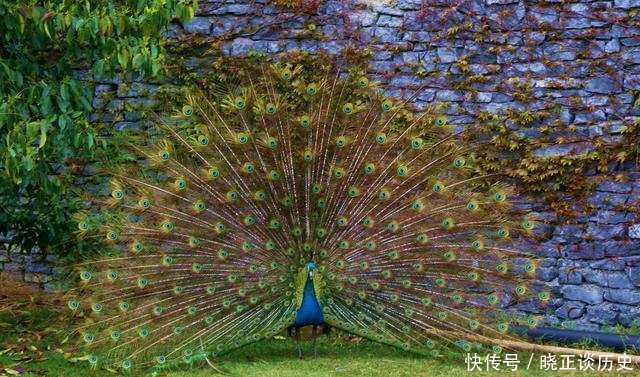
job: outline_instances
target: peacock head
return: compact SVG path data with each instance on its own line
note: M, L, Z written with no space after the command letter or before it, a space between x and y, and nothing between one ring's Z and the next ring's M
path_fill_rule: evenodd
M308 275L311 279L313 275L313 271L315 268L315 263L312 261L307 263L307 264Z

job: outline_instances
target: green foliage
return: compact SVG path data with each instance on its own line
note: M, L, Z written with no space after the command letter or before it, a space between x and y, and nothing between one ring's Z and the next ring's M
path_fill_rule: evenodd
M14 1L0 0L0 15L3 21L0 27L0 232L16 231L13 241L26 250L36 245L45 248L73 240L68 219L79 204L77 190L72 185L83 163L96 157L96 153L104 153L106 146L98 141L98 132L86 119L92 109L92 83L81 81L75 72L89 71L98 76L115 74L119 72L147 77L161 73L164 59L162 32L174 15L183 22L192 17L198 0L80 1L61 0L39 1ZM68 251L70 244L60 251Z

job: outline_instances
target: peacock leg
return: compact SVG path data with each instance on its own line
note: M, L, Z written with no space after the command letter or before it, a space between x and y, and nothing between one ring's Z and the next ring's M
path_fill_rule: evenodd
M317 342L316 343L317 337L317 325L313 325L312 329L313 345L313 355L314 359L316 359L318 355Z
M300 340L300 328L294 328L295 332L295 340L297 345L298 355L299 359L304 359L304 354L303 356Z

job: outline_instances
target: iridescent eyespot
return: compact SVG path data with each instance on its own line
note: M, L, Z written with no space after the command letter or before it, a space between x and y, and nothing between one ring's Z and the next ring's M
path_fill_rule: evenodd
M254 193L254 199L260 201L264 200L266 198L266 194L264 191L260 190L259 190Z
M237 191L233 190L229 190L226 195L227 201L232 202L236 201L238 199L238 195Z
M433 191L438 193L443 191L444 189L444 184L443 184L440 182L436 182L433 186Z
M132 252L136 253L141 251L144 247L142 243L135 241L131 244L130 248Z
M95 355L91 355L88 360L91 365L93 365L97 364L98 360L98 357Z
M421 149L424 143L422 139L418 137L414 138L413 138L411 142L411 147L414 149Z
M483 250L484 248L484 242L481 240L474 240L471 244L472 248L477 251Z
M175 187L181 190L186 188L187 183L186 182L184 179L180 178L175 181Z
M313 152L310 150L306 150L303 155L303 157L304 161L309 162L313 160Z
M500 228L497 232L498 236L502 238L509 236L509 232L508 228Z
M538 298L543 301L548 301L550 298L550 296L548 292L541 292L538 294Z
M535 265L533 263L529 262L525 264L524 269L526 272L530 273L535 271L536 269Z
M356 187L353 186L348 189L348 196L351 198L355 198L359 196L360 194L360 190Z
M448 229L452 229L455 225L455 223L453 219L451 218L447 218L443 220L441 224L443 228Z
M126 360L122 362L122 367L125 369L130 369L132 365L132 362L130 360Z
M111 240L112 241L117 239L118 238L118 234L117 233L113 231L108 231L106 235L107 240Z
M143 198L138 201L138 205L143 208L146 208L150 207L150 201L148 200L149 199Z
M84 271L80 273L80 276L81 280L86 281L90 280L92 277L91 273L87 271Z
M351 246L350 245L349 241L345 240L343 240L339 242L338 247L341 249L347 249Z
M428 236L425 234L420 234L416 236L416 240L420 243L423 244L427 242L428 242Z
M174 230L174 224L170 221L165 221L162 223L162 227L163 231L168 232L170 232Z
M77 300L74 299L69 301L68 302L67 304L70 309L75 311L76 310L79 308L80 304Z
M347 140L345 136L340 136L336 138L336 146L341 147L345 146L347 144Z
M305 128L309 126L311 123L310 119L308 116L304 115L305 116L301 116L299 120L300 120L300 125Z
M159 157L164 161L168 160L170 157L170 153L167 151L160 151L159 153Z
M376 143L380 144L384 144L387 140L387 137L385 133L378 133L375 138Z
M316 228L316 236L319 238L321 238L325 237L327 233L326 229L322 228L318 228L317 230Z
M277 109L276 105L272 103L270 103L266 105L266 112L271 115L276 113Z
M137 285L139 288L143 288L147 286L148 286L149 282L148 279L144 278L141 278L137 279Z
M213 227L214 227L214 229L217 233L221 233L225 231L226 227L224 223L220 222L216 222Z
M272 180L274 181L279 179L280 178L280 174L279 172L275 170L270 170L268 174L268 179Z
M312 83L308 85L306 90L308 94L313 95L317 93L317 88L316 84Z
M382 200L386 200L390 198L391 194L388 190L384 189L380 191L378 197Z
M249 136L245 133L238 133L237 138L238 143L242 144L246 144L249 140Z
M453 163L454 167L459 168L463 167L466 163L466 161L464 158L460 157L454 159Z
M117 272L113 271L109 271L111 272L107 272L106 276L108 280L113 281L117 280L118 279L118 275Z
M142 338L144 338L149 335L149 330L145 328L143 328L138 331L138 335Z
M523 229L528 230L532 230L534 227L534 222L529 220L524 220L521 225Z
M440 287L444 287L446 284L445 280L441 278L439 278L435 280L435 284Z
M102 304L98 303L94 303L91 308L92 308L92 311L97 313L102 311L103 307Z
M244 98L240 97L236 97L234 103L235 107L238 109L242 109L246 106L246 102L245 102Z
M86 230L89 229L89 225L88 222L84 221L82 221L78 223L78 229L82 230Z
M358 79L358 86L361 88L366 88L369 84L369 79L363 76Z
M424 208L424 204L421 200L417 199L419 200L414 201L411 206L412 209L419 212L423 210Z
M158 356L156 359L156 361L158 364L162 364L166 362L166 357L164 356Z
M407 175L408 170L409 169L405 166L402 165L397 167L396 173L398 177L403 177Z
M388 111L392 109L393 105L392 101L388 99L384 101L383 101L381 106L382 106L383 111Z
M438 126L444 126L446 123L446 118L444 116L440 116L436 118L435 123Z
M120 302L119 305L120 310L124 312L126 312L130 307L130 305L126 302Z
M350 114L352 113L354 109L353 104L349 103L345 103L347 104L343 105L342 110L345 114Z
M122 199L124 195L123 191L118 189L112 191L111 196L116 199Z
M334 177L338 178L342 178L345 174L345 169L341 168L335 168L334 173Z
M370 174L374 172L375 172L375 165L373 163L369 163L365 165L364 170L366 174Z
M368 227L370 227L374 225L374 221L371 217L367 216L363 221L363 226Z
M290 79L292 74L290 70L288 69L284 69L286 70L282 71L281 77L286 80Z
M399 223L395 220L388 223L387 228L389 231L393 232L397 231L400 227Z
M187 116L191 116L193 114L193 110L192 106L188 105L184 105L182 108L182 113Z
M502 202L505 201L506 197L506 195L502 192L498 192L494 194L494 200L498 202Z
M266 145L270 148L273 149L277 148L278 144L278 140L276 138L272 137L268 137L266 141Z

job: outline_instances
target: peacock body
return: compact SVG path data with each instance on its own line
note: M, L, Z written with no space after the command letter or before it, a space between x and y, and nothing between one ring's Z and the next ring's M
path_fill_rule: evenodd
M478 342L499 349L494 340L504 338L512 319L503 308L516 301L549 299L527 282L535 273L535 260L508 247L507 239L533 228L533 220L513 218L508 202L509 188L474 166L474 145L459 143L459 136L434 107L420 113L412 111L408 100L390 99L370 80L355 70L346 74L335 73L333 68L316 60L311 63L236 63L225 67L227 73L211 90L186 96L185 104L170 117L158 117L155 129L131 142L131 151L138 161L109 168L111 191L78 217L80 235L104 238L108 245L103 255L78 266L79 284L70 294L69 308L87 319L78 330L90 353L90 363L125 369L167 365L176 360L189 362L215 356L277 334L291 327L324 324L382 343L425 354L437 354L439 348L453 346L468 350Z

